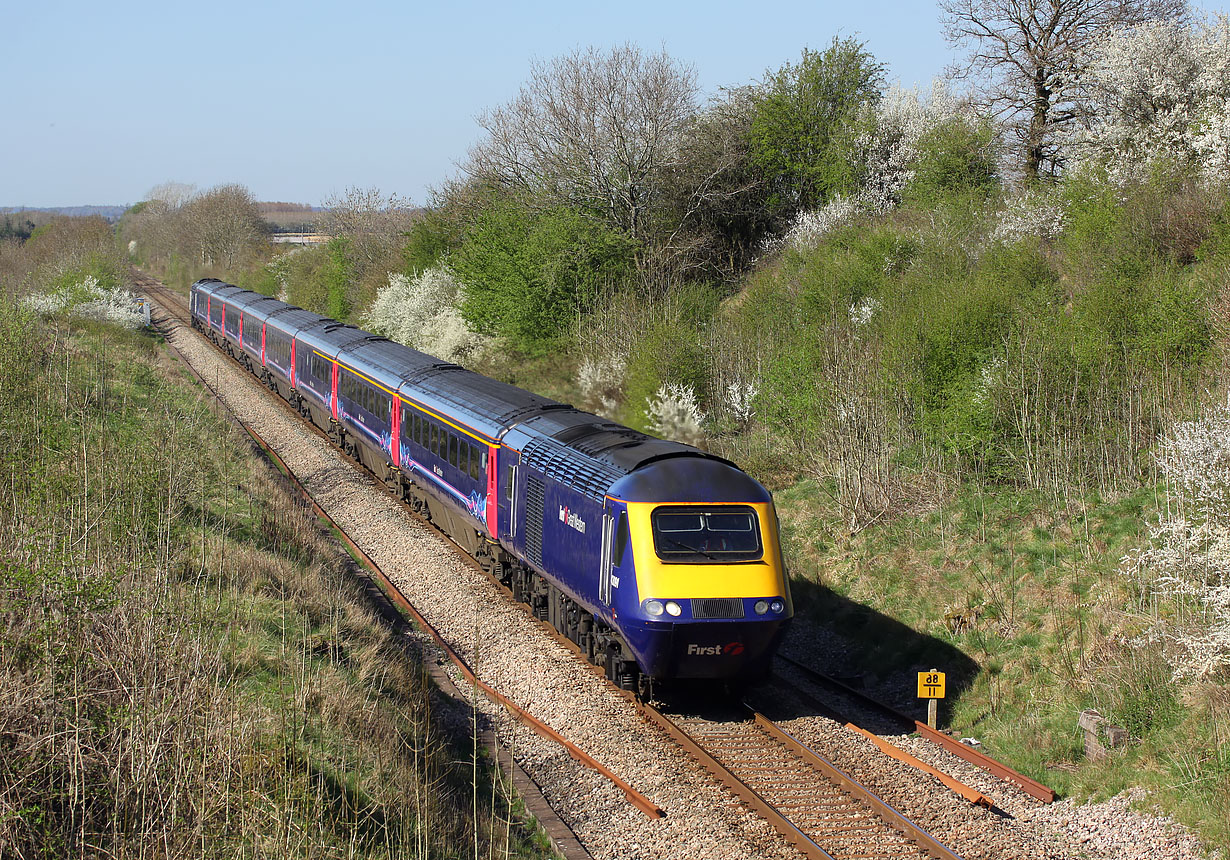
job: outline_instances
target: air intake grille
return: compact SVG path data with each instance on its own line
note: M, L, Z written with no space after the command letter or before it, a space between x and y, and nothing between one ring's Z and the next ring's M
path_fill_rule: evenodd
M692 612L694 618L703 619L738 619L744 617L743 601L739 598L697 598L692 600Z
M549 439L534 439L526 444L522 453L522 462L542 472L545 477L564 484L601 503L608 488L623 475L607 466Z
M528 558L531 562L541 567L542 563L542 540L544 520L544 485L539 481L533 478L528 478L527 485L525 512L525 551Z

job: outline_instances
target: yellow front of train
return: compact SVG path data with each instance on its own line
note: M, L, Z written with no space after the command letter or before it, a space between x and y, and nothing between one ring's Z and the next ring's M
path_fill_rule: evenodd
M767 676L773 655L793 614L789 585L782 558L777 516L770 496L763 486L730 464L716 459L674 458L637 471L616 488L627 518L628 542L635 573L635 602L630 589L624 590L619 627L644 671L653 678L753 680Z

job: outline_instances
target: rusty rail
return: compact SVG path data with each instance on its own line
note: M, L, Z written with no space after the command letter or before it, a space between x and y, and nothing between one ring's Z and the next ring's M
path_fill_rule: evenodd
M839 690L846 695L896 718L924 738L940 746L947 751L1003 780L1013 783L1032 797L1046 803L1055 801L1055 791L985 754L944 734L853 687L814 669L779 652L777 657L817 680Z
M749 807L760 815L805 856L817 860L833 860L834 856L792 820L786 813L735 773L706 748L703 743L665 714L649 705L638 703L639 710L650 723L658 727L696 759L707 770L731 790ZM752 722L772 739L785 746L808 766L850 798L867 806L882 823L914 843L919 849L937 860L960 860L960 857L902 814L885 803L868 789L765 717L748 707Z
M631 804L651 818L665 817L663 810L594 758L569 741L548 725L478 678L465 662L392 582L376 563L316 501L285 462L257 431L241 419L221 401L220 393L185 360L185 365L196 379L211 392L233 422L247 433L266 455L286 476L317 515L334 529L352 553L375 577L391 601L410 616L441 648L470 684L504 707L520 721L541 735L561 745L572 758L603 775L619 788ZM169 292L165 286L157 285L157 289ZM149 289L154 285L144 284L142 288ZM187 317L175 315L182 320Z
M942 860L960 860L960 857L906 817L883 801L871 791L759 713L755 713L754 720L771 735L790 746L827 777L838 783L852 795L869 804L881 818L903 833L931 855Z

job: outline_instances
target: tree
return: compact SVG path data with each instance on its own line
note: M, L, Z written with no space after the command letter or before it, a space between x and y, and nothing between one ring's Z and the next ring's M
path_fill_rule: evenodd
M725 279L734 277L750 265L773 224L766 203L768 185L752 159L750 133L754 110L753 88L743 87L726 91L688 121L678 165L667 176L661 231L665 235L659 254L666 267L673 271L692 271Z
M346 238L354 263L361 273L385 263L394 256L402 240L415 220L415 209L409 202L392 193L386 198L379 189L348 187L344 194L332 196L324 201L326 213L321 222L321 230L335 238Z
M217 186L195 196L179 208L181 223L186 232L182 237L202 266L219 266L225 269L231 268L266 238L267 227L249 190L241 184L227 184Z
M1023 150L1024 171L1029 180L1059 169L1062 161L1054 133L1072 124L1080 116L1075 101L1080 81L1082 52L1090 42L1106 31L1156 20L1182 20L1188 16L1187 0L940 0L944 33L952 47L968 49L966 58L952 70L958 77L973 77L981 107L1010 122Z
M1088 48L1082 85L1083 125L1072 134L1070 144L1076 163L1105 165L1111 177L1121 182L1144 177L1161 162L1183 171L1193 167L1214 184L1224 182L1230 163L1230 18L1221 16L1205 25L1193 27L1181 22L1153 22L1096 39Z
M863 106L880 98L884 68L856 39L835 39L824 52L805 49L798 65L788 63L766 79L754 94L755 110L750 130L752 160L764 174L770 193L770 206L780 217L789 218L801 210L819 207L837 194L851 192L857 179L851 154L858 117Z
M493 200L479 217L465 240L450 255L447 263L461 284L463 296L461 311L467 323L480 334L505 336L511 344L527 352L542 352L569 331L579 310L589 305L601 289L616 286L626 277L631 257L630 243L624 235L571 209L563 208L533 212L513 201Z
M533 66L530 80L510 103L478 117L489 137L472 150L465 170L471 177L520 192L550 208L565 207L596 214L637 243L646 241L650 214L662 195L663 177L679 162L682 137L693 114L697 88L695 72L663 52L645 56L638 47L626 44L604 53L593 47Z

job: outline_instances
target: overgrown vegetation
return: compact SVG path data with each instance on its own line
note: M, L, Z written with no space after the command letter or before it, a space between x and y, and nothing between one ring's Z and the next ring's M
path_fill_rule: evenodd
M1221 514L1168 471L1167 443L1224 398L1230 257L1230 23L1194 21L1181 0L1059 5L1055 15L1028 15L1038 4L943 3L947 36L968 51L969 96L939 84L927 93L882 87L889 69L858 42L842 38L701 104L693 70L663 53L649 55L634 46L581 50L538 65L518 96L481 117L487 135L419 215L373 191L338 200L330 246L278 255L253 243L249 262L229 269L186 266L186 251L142 257L179 276L217 274L314 309L347 316L516 383L729 456L777 490L800 607L867 646L849 670L908 679L927 649L859 637L876 612L973 657L979 672L961 679L948 719L1033 775L1073 792L1113 790L1135 781L1213 841L1228 841L1230 684L1222 624L1228 574L1219 563ZM1109 764L1082 763L1075 714L1091 706L1133 731L1137 742Z
M263 467L180 374L154 336L109 325L39 318L25 311L8 286L0 307L0 553L0 853L7 857L78 855L197 857L263 856L440 857L542 856L507 787L471 746L440 731L447 710L406 641L379 622L349 571L349 562L306 510L291 501L278 475ZM35 259L41 242L71 244L56 225L26 243ZM464 725L468 713L447 717Z

